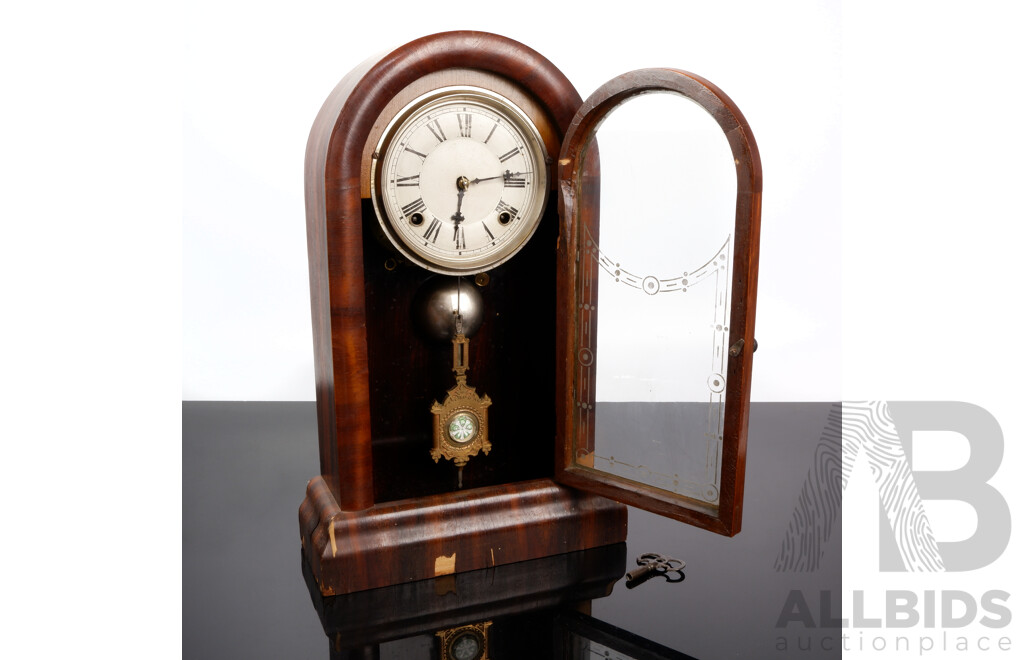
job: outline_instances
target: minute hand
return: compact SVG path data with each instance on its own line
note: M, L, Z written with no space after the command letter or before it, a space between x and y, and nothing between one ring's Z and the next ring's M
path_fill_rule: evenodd
M519 175L526 174L530 174L530 172L516 172L514 173L507 171L500 175L490 177L482 178L477 178L468 182L471 184L476 184L482 182L501 178L506 180Z

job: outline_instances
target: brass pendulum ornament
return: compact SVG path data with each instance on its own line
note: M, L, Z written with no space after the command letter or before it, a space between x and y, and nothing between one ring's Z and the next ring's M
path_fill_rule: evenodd
M469 339L464 335L462 314L457 303L454 313L453 362L456 384L448 391L443 403L434 402L431 408L434 418L432 457L436 463L442 458L452 460L458 469L458 487L462 488L463 468L471 457L475 456L482 450L486 456L492 448L488 438L487 408L492 404L488 395L478 396L474 387L467 385Z

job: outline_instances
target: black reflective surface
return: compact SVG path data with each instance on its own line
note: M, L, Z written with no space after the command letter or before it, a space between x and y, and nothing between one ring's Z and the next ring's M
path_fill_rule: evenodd
M474 620L493 619L492 643L490 657L659 657L658 646L697 658L839 657L839 630L776 627L791 590L800 590L811 605L829 598L838 612L841 583L841 529L837 519L813 570L800 572L774 568L810 470L831 404L754 403L751 408L743 531L731 540L631 508L627 543L584 556L564 555L512 573L485 571L407 585L396 591L365 592L345 600L312 598L302 571L297 512L307 482L318 470L315 406L312 402L184 402L183 415L183 658L439 657L436 630ZM620 577L645 552L656 552L686 560L685 580L674 584L657 577L629 590Z

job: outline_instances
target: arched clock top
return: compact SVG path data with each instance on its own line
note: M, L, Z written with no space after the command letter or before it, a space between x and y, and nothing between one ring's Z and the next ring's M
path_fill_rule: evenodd
M762 175L759 151L750 127L739 108L724 92L711 82L695 74L677 69L653 68L638 70L621 75L605 83L583 103L566 132L559 162L558 175L560 192L571 191L578 181L584 165L581 157L590 144L600 125L611 112L630 99L646 94L657 93L675 93L691 100L710 114L724 133L732 150L736 168L738 195L759 195L762 191ZM563 217L564 222L572 222L573 214L567 212ZM570 204L574 196L571 192L563 204Z

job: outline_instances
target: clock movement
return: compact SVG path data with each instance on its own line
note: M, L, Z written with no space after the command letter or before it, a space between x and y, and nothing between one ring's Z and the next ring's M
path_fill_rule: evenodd
M321 470L310 482L299 513L302 544L311 571L323 595L341 594L619 543L626 537L626 503L730 536L740 531L756 286L761 180L756 146L743 115L717 87L693 74L667 69L640 70L609 81L584 102L565 76L541 54L513 40L477 31L431 35L365 62L342 79L317 114L307 145L305 169L307 222ZM650 140L646 150L674 157L665 165L650 157L618 154L610 114L656 91L698 109L718 137L728 172L726 213L708 221L704 209L643 212L641 201L665 192L672 206L703 193L701 162L690 177L678 163L698 152L629 130L676 125L676 119L627 121L628 145ZM642 176L639 184L618 183L622 163ZM631 203L617 213L609 191L624 190ZM667 218L664 231L645 223Z

